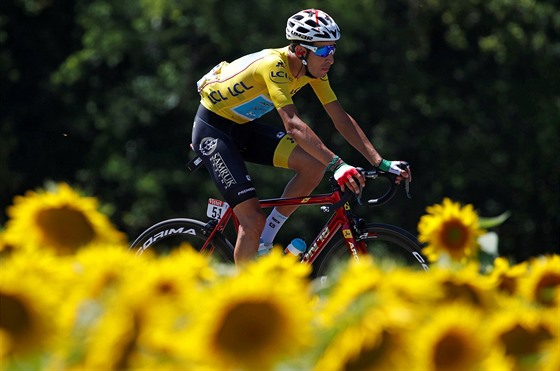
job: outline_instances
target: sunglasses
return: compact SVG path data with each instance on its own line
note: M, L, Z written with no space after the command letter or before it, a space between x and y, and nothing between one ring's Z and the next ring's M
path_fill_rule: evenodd
M310 50L316 55L320 57L324 58L335 53L336 49L336 45L327 45L319 47L303 44L299 44L303 47Z

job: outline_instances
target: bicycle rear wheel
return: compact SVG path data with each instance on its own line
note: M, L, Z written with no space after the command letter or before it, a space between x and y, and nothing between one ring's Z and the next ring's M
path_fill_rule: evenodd
M157 254L166 254L182 245L190 246L200 252L212 230L212 226L208 223L186 218L176 218L162 221L148 228L135 239L130 246L128 250L135 251L137 255L144 253L148 249L152 250ZM221 234L216 234L212 239L204 252L213 256L217 261L226 263L233 262L233 248L230 242Z
M390 264L406 266L416 269L421 269L428 270L428 262L421 252L422 246L414 236L402 228L386 224L372 223L366 225L362 233L357 240L366 242L368 254L372 256L379 263L387 262ZM338 236L329 242L329 243L313 263L313 273L314 277L326 276L335 265L352 258L345 241L342 236Z

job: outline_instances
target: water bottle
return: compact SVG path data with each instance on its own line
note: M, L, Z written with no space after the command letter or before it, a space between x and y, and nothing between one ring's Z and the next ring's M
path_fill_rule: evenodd
M296 238L291 241L291 243L286 247L285 251L285 255L289 253L293 255L298 257L305 252L307 246L305 241L300 238Z

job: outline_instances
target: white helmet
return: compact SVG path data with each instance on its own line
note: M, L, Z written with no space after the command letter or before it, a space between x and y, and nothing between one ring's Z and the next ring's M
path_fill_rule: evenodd
M337 41L340 37L340 29L333 19L326 13L320 10L314 9L307 9L299 12L290 17L287 22L286 33L286 39L294 41L312 42L329 41Z

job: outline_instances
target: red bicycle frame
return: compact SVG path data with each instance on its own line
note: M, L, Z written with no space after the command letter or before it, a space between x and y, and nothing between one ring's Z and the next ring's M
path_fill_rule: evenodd
M342 207L338 207L314 240L301 259L302 263L311 264L330 241L337 232L341 229L348 248L353 257L357 260L359 254L367 252L366 244L361 241L356 241L352 227L354 223L349 204L346 202ZM300 206L319 205L334 205L338 203L342 200L341 191L334 191L333 193L290 198L275 198L260 200L261 208L268 208L282 206L292 206L296 205ZM232 208L228 208L218 220L216 224L200 251L205 251L215 234L223 232L232 216L236 232L239 225L238 220L234 213Z

